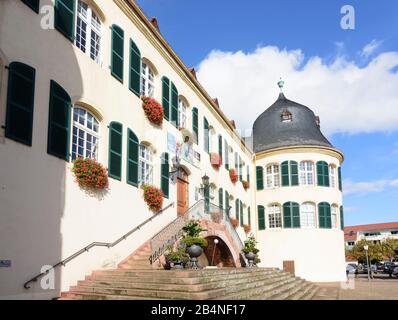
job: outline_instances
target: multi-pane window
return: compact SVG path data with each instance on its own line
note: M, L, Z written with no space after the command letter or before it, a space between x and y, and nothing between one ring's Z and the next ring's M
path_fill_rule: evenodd
M268 212L269 228L282 228L281 208L279 205L273 204L275 205L270 205L268 208Z
M300 212L300 224L302 228L314 228L315 226L315 205L311 203L305 203L301 205Z
M330 187L335 188L336 184L336 175L337 171L336 166L332 165L329 166L330 183Z
M187 128L187 107L185 102L181 99L179 99L178 106L178 112L179 124L180 128Z
M153 97L154 95L154 87L155 89L154 82L154 74L149 65L143 62L142 61L141 76L141 96Z
M337 206L333 205L331 208L331 216L332 228L337 228L337 213L338 209Z
M97 159L98 155L99 129L99 123L95 117L90 113L84 109L77 107L73 108L73 130L72 153L72 161L79 157L86 158L90 158Z
M152 184L153 182L153 158L151 150L146 146L142 144L141 144L139 148L139 183L142 184Z
M313 162L309 161L304 161L300 162L300 185L313 185L314 183L314 167Z
M85 53L90 56L90 58L98 63L100 62L100 53L101 31L101 23L100 19L96 13L92 10L88 4L80 0L79 0L77 7L76 32L76 37L75 42L76 46L80 49Z
M279 187L280 185L279 166L280 165L273 164L275 165L271 165L267 166L266 170L267 172L267 187L270 188Z

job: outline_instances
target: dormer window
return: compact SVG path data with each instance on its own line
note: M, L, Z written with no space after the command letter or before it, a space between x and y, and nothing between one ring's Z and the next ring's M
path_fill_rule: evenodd
M292 120L292 113L290 112L286 109L282 112L281 117L282 122L291 122Z

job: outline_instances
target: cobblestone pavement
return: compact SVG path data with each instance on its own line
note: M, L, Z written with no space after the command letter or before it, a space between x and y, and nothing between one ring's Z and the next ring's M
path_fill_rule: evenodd
M398 300L398 278L389 278L383 275L377 276L369 281L366 276L362 275L357 278L350 278L348 282L340 283L319 283L318 285L320 289L313 299L314 300Z

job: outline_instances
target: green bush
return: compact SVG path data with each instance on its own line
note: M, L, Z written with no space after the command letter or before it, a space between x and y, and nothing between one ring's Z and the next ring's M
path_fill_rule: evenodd
M206 239L199 237L186 236L181 242L187 246L187 247L191 246L195 244L195 245L199 245L200 247L204 248L208 246L208 243Z
M182 228L183 230L186 234L186 236L195 237L199 237L200 233L203 231L208 231L201 227L198 221L192 220L191 219L187 225Z

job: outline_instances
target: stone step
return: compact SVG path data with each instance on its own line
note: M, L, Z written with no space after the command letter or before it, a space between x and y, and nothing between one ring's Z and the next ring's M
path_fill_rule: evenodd
M313 290L313 284L308 282L306 282L297 290L292 290L290 293L290 295L283 299L290 300L301 300L301 298L307 294L312 288Z
M225 274L217 275L218 274L206 275L201 277L195 276L197 277L155 277L152 273L150 277L146 276L136 276L114 275L86 276L86 280L91 280L100 279L106 281L115 281L138 282L150 283L167 284L200 284L217 281L221 281L227 278ZM264 276L268 276L277 275L281 273L269 270L263 270L265 271L254 273L234 273L227 276L230 280L245 278L249 277Z
M268 300L288 300L289 297L297 293L304 288L305 288L306 284L306 281L298 278L296 278L297 280L294 286L290 287L289 288L285 287L285 290L282 291L273 296L269 297Z
M164 300L166 299L155 298L151 298L139 296L134 296L112 295L107 295L92 293L69 293L68 292L67 297L63 297L57 300Z
M206 291L218 288L223 288L229 285L236 286L240 284L247 284L248 282L263 281L271 282L276 280L285 278L285 275L275 274L264 275L262 274L254 277L232 278L227 277L222 280L213 281L200 284L179 283L175 284L147 283L149 282L130 282L118 280L105 281L101 278L92 280L80 281L78 282L78 286L99 287L105 287L135 289L164 290L162 291L174 291L193 292Z
M300 300L311 300L315 297L319 290L319 287L315 285L313 285L313 288L308 291L305 295L300 298Z

